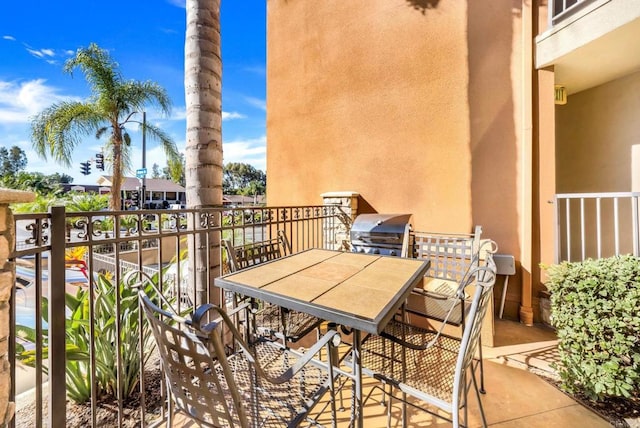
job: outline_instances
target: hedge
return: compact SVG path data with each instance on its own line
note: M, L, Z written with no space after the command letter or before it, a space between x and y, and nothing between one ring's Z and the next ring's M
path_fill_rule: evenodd
M564 389L570 392L581 392L594 399L602 399L606 397L631 397L640 389L640 258L628 255L581 262L567 262L547 267L551 297L552 324L558 331L560 363L556 365Z

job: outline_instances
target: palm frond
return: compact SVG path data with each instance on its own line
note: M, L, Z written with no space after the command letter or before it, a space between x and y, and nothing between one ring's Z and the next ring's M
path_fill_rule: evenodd
M182 158L175 143L169 135L161 129L147 122L146 127L146 135L155 140L160 142L167 158L167 161L172 178L178 182L183 172L183 167Z
M91 43L87 48L79 48L76 53L75 57L68 59L64 66L64 71L71 74L75 68L80 68L90 86L95 101L109 99L113 99L117 87L123 79L118 71L118 64L112 60L108 52L98 47L95 43ZM104 110L109 112L109 109Z
M104 126L100 128L99 128L96 133L96 139L100 139L109 128L109 127Z
M49 107L33 118L31 126L32 143L35 151L41 156L46 159L49 154L54 160L70 167L73 150L81 141L82 137L92 134L106 119L100 110L92 103L71 102L63 102Z
M130 80L122 83L119 89L121 93L122 104L130 106L132 111L142 111L149 105L159 107L163 114L169 115L171 110L171 101L165 89L156 83L151 81L145 81L143 82Z

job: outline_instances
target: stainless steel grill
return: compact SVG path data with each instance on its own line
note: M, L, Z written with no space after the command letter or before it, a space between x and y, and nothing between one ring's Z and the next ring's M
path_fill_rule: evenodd
M395 256L402 256L406 257L410 255L409 249L413 248L410 235L412 214L362 214L357 216L352 225L350 235L352 251L357 252Z

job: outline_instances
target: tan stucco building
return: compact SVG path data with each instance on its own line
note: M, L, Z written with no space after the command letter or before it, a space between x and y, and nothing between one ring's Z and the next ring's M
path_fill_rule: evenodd
M640 0L584 0L571 3L551 2L552 18L547 13L547 1L361 0L267 0L267 142L268 205L318 204L324 192L352 190L359 194L358 212L412 213L415 231L470 232L475 224L483 225L483 236L496 240L500 252L516 256L518 272L511 280L504 316L528 323L539 320L538 292L545 289L540 264L554 262L554 196L558 193L632 191L632 145L640 143L640 122L634 120L640 109L640 56L634 43L640 39ZM566 105L555 105L555 84L560 94L568 95Z

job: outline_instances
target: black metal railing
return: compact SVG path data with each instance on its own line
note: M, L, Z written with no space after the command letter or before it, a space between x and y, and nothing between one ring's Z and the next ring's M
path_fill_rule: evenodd
M159 288L175 301L177 311L186 312L204 296L214 300L224 298L212 287L213 278L225 272L226 256L220 250L220 238L231 239L234 244L261 241L284 230L295 252L310 248L338 248L336 230L348 226L348 217L336 206L303 206L192 210L150 210L134 211L66 212L64 207L54 207L47 213L15 215L16 245L10 259L17 267L17 285L12 293L10 337L19 339L11 340L9 352L12 364L10 400L18 404L13 426L43 426L60 427L77 424L96 426L122 426L134 413L141 426L152 426L163 419L165 407L160 410L148 403L148 370L157 369L153 362L145 365L130 359L129 348L137 345L129 340L127 313L130 309L127 291L119 287L127 270L137 269L156 279ZM114 400L109 406L114 419L107 422L103 418L105 405L97 384L105 379L96 379L103 368L102 356L106 329L114 329L113 343L108 343L115 362ZM88 403L82 419L70 419L69 383L71 374L88 379ZM131 403L125 397L130 390L131 368L138 367L139 381L135 382L137 408L129 409ZM114 295L111 315L98 304L100 294L110 285ZM86 306L79 312L69 308L79 300L83 295ZM205 279L204 289L196 290L194 278L198 275ZM203 249L206 257L190 257L188 252ZM87 338L79 337L75 329L84 329ZM144 337L139 338L140 347L144 346Z

